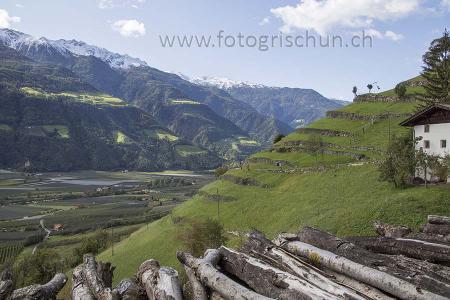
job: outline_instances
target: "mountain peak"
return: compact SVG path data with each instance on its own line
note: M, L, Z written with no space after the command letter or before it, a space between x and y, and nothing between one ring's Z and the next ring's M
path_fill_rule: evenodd
M203 86L215 87L226 90L229 89L242 87L257 88L264 88L268 86L260 84L253 83L245 81L240 81L232 80L227 78L219 77L204 76L195 78L191 78L183 74L179 74L179 76L186 80L190 81L192 83Z
M129 69L130 67L147 66L147 63L139 59L131 57L128 55L123 55L111 52L103 48L90 45L82 41L61 39L56 41L48 39L44 37L37 38L21 32L10 29L0 29L0 43L16 50L23 50L38 49L41 47L45 47L47 51L51 49L64 56L68 56L72 55L79 56L93 56L109 64L112 68L119 69Z

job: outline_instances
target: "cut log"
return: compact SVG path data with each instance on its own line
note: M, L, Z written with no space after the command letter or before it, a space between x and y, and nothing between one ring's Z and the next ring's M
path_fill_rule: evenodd
M188 266L184 266L186 274L188 278L192 291L192 300L208 300L208 294L206 289L197 278L194 271L190 268Z
M347 240L363 248L372 252L394 255L404 255L409 257L436 263L450 264L450 246L412 239L398 238L399 239L382 237L378 238L372 237L353 237L351 238L347 238Z
M399 238L404 237L411 233L412 229L408 227L402 226L396 226L389 224L383 223L379 221L375 221L374 224L374 228L377 233L382 236L395 238Z
M113 274L115 267L110 264L112 263L108 262L104 263L102 262L98 262L97 265L97 273L100 275L103 282L106 287L111 288L112 288Z
M12 293L13 289L13 281L11 280L3 280L5 281L0 281L0 300L8 299L9 295Z
M2 300L7 299L10 294L12 293L14 286L12 272L8 269L7 269L0 272L0 300Z
M286 250L296 255L314 260L319 264L336 272L344 274L350 277L375 287L401 299L409 300L413 299L418 300L427 300L431 299L440 300L449 299L446 297L435 294L426 290L422 290L414 285L391 275L355 262L343 257L300 241L286 242L281 239L277 239L277 243Z
M368 299L358 290L356 290L338 283L330 275L325 273L314 266L278 247L269 240L260 232L254 231L249 236L248 241L244 244L243 251L265 262L270 265L293 275L337 297L348 299ZM364 293L367 294L367 289L363 289ZM378 299L382 298L381 292L377 293L381 295Z
M450 234L450 224L432 224L428 223L422 227L422 232L433 235L440 235L445 236Z
M130 279L128 278L121 281L114 290L115 293L119 296L121 300L145 300L149 298L143 296L141 293L140 287L138 285L135 281L136 280Z
M10 299L13 300L40 300L55 299L60 290L64 287L67 281L67 276L63 274L59 273L54 276L48 283L41 285L33 285L16 290L12 292Z
M103 275L98 273L97 262L92 254L86 254L83 258L83 269L82 273L83 277L83 282L88 284L90 291L94 297L98 300L114 300L118 299L118 296L112 292L111 288L106 285L103 280Z
M305 226L298 234L300 241L314 246L321 249L335 253L359 264L382 271L415 285L420 289L428 290L428 291L448 297L450 297L450 283L447 279L443 281L441 275L436 275L436 272L428 272L426 267L416 267L422 265L428 265L433 266L431 263L418 261L415 265L408 266L403 256L395 256L373 253L346 240L338 238L326 232ZM436 270L445 269L445 266L435 266Z
M218 250L209 250L205 253L205 257L201 259L194 258L191 254L184 252L177 252L177 258L182 264L192 269L197 277L203 285L216 292L225 299L232 300L264 300L273 299L261 295L254 292L241 285L216 269L216 266L220 259L220 254Z
M84 282L84 277L82 273L83 271L83 265L79 265L73 270L72 279L72 300L95 300L94 297L90 291L89 287L87 282Z
M428 219L428 223L433 224L438 224L442 225L442 224L446 225L450 225L450 217L444 216L429 215L427 221Z
M145 289L149 299L160 300L182 300L182 292L178 277L178 272L172 268L164 267L160 267L159 262L155 260L149 260L140 265L137 277Z
M323 290L307 281L303 277L297 277L291 274L278 269L262 261L242 253L240 253L222 246L219 250L222 256L220 264L221 268L229 274L235 276L244 282L255 291L260 294L282 300L295 299L345 299L340 295L335 295ZM348 299L365 299L361 297L353 298L348 296Z

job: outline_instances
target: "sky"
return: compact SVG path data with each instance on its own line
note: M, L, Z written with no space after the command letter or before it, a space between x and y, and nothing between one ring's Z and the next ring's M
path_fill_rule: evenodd
M391 89L399 82L416 76L421 72L422 56L432 40L440 36L445 28L450 28L450 0L226 0L63 0L0 0L0 27L9 27L39 37L44 36L50 39L75 39L143 59L151 66L166 71L185 74L191 77L213 76L283 87L312 88L330 98L352 100L352 86L357 86L360 92L366 92L368 83L377 83L381 90ZM210 47L184 46L164 47L160 41L166 37L211 37ZM306 31L318 41L319 37L339 36L343 41L343 47L319 47L305 46ZM274 46L262 51L257 47L266 37L270 40L279 35L300 41L298 47L280 47L279 40L275 39ZM364 33L372 38L372 46L354 47L350 44L354 36L360 36ZM220 40L216 37L219 33L224 37Z

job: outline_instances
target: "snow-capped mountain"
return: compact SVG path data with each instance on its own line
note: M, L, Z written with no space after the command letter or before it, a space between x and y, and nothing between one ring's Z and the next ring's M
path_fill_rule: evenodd
M64 40L62 39L54 41L43 37L37 38L30 35L9 29L0 29L0 44L10 47L23 53L31 53L41 51L44 49L48 52L54 54L58 54L64 57L69 57L73 55L78 56L93 56L109 64L112 68L119 69L127 69L133 66L147 66L147 63L139 59L130 57L129 55L123 55L111 52L103 48L98 47L86 44L85 42L73 40Z
M206 76L194 78L189 78L187 75L179 74L182 78L191 82L192 83L203 86L217 87L218 88L228 90L228 89L244 87L253 88L263 88L267 86L261 84L257 84L244 81L238 81L225 78L217 77L212 77Z

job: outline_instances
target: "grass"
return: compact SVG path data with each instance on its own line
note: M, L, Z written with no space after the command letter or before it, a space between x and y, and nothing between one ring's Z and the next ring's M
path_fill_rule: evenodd
M271 238L281 231L290 231L294 232L304 225L316 226L340 236L373 234L372 221L379 219L385 222L410 226L417 228L425 219L428 214L450 214L450 186L432 187L428 189L417 187L404 190L396 190L389 184L378 181L378 173L375 166L350 167L318 173L302 174L281 174L251 170L248 176L270 184L271 188L267 189L257 187L236 185L227 181L217 181L205 187L204 192L215 194L218 190L219 194L233 197L238 200L220 204L220 217L226 230L250 231L253 227L262 230ZM175 209L172 217L166 217L141 229L115 247L115 253L113 258L107 250L98 257L102 260L111 261L117 268L116 282L120 279L134 274L140 263L150 258L158 259L162 264L180 268L174 255L182 246L177 238L180 225L172 223L172 218L178 217L199 219L214 218L217 214L217 203L198 196Z
M311 128L320 129L324 129L340 131L352 132L359 129L363 128L369 122L365 121L341 119L324 118L319 120L307 127Z
M158 139L163 140L167 140L171 142L174 142L179 140L179 137L176 136L171 134L162 132L159 132L155 135L157 135Z
M177 153L182 156L185 157L193 155L196 155L207 152L204 150L198 147L189 145L177 145L176 148Z
M68 127L61 125L42 125L44 126L40 126L48 133L57 132L57 133L61 138L66 139L70 138L69 130Z
M419 103L397 102L399 103L356 103L349 105L335 111L365 115L377 115L389 113L394 114L407 114L413 112L417 107Z
M407 86L406 92L406 96L412 96L421 95L425 94L425 90L424 88L419 86L417 87L413 87ZM386 91L378 94L378 95L383 96L390 97L397 96L394 89L393 89Z
M0 131L11 131L12 129L13 128L8 125L4 124L0 124Z
M176 105L198 105L202 103L200 103L195 101L189 100L171 100L170 103Z
M117 144L129 144L133 141L129 138L123 133L119 131L115 131L114 133L115 137L115 140Z
M29 87L24 87L19 90L23 93L30 96L48 99L54 99L60 97L65 97L70 99L70 100L87 103L94 105L100 105L121 106L125 106L126 104L123 100L103 93L84 93L70 92L54 93L43 91L45 90Z
M274 161L286 161L299 167L310 167L320 165L326 165L340 163L348 163L356 160L348 156L324 155L318 155L317 157L311 154L302 152L294 152L284 153L265 151L256 154L251 157L258 158L266 158L270 159Z

